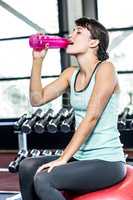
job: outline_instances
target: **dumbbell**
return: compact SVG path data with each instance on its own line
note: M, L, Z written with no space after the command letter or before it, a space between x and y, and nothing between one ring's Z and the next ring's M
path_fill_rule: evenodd
M130 129L133 130L133 119L131 119L130 124Z
M16 173L18 170L20 162L28 156L28 151L27 151L23 149L19 151L17 155L17 156L14 161L11 161L8 167L9 171L13 173Z
M46 156L52 156L52 150L48 149L46 149L42 151L41 155Z
M127 117L129 113L130 109L127 107L126 107L123 112L119 120L118 121L118 129L123 130L121 129L126 129L126 125Z
M54 155L61 156L63 154L63 150L61 149L56 149L55 153L54 154Z
M25 121L23 125L22 126L21 130L23 133L30 134L32 130L32 128L38 119L39 121L40 117L41 119L42 109L40 109L40 108L36 110L34 114L33 112L31 119Z
M50 109L45 113L44 114L41 119L36 122L34 126L34 128L35 132L41 134L45 131L46 131L46 125L48 124L49 120L53 118L53 113L54 113L52 109Z
M27 118L27 114L23 114L19 119L19 120L14 123L14 126L13 126L16 131L19 130L20 130L21 127L26 120Z
M69 114L68 109L66 108L61 108L59 112L55 115L53 119L51 119L47 125L47 131L51 133L56 133L58 129L59 125L61 122L61 120L65 119Z
M69 117L68 117L62 121L61 125L60 123L60 128L61 132L66 133L67 133L71 132L74 127L75 114L73 109L72 108L69 112Z
M130 116L130 120L129 127L132 131L133 129L133 105L131 111Z
M34 158L39 156L41 152L39 151L41 150L36 149L32 149L29 154L29 157L34 157Z

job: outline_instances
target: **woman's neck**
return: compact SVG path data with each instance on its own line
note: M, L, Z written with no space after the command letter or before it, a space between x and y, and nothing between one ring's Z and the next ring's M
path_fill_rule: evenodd
M82 55L84 56L80 55L76 57L78 58L77 59L80 69L80 71L81 73L87 75L85 74L89 74L87 73L93 71L97 63L101 61L97 58L97 57L93 55L90 56L86 55L88 56Z

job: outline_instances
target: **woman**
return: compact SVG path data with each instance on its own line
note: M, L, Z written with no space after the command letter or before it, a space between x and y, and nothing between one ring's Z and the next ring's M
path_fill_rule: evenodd
M21 162L19 170L20 186L23 200L31 200L35 199L44 200L65 200L65 197L62 195L61 190L71 191L78 193L85 193L108 187L120 181L124 178L126 173L125 166L125 161L121 143L119 139L119 133L117 129L117 112L119 93L119 86L115 70L113 64L107 60L108 58L107 50L109 41L108 33L104 26L94 19L89 19L84 17L75 21L75 27L70 37L70 43L66 49L66 53L75 56L78 62L78 66L65 69L58 79L43 88L41 81L41 70L43 60L46 55L48 47L46 47L41 53L33 51L33 64L30 83L30 94L31 104L34 106L39 106L48 102L54 99L63 93L70 86L70 98L71 104L75 111L76 123L75 133L63 153L60 157L56 156L49 157L29 158Z

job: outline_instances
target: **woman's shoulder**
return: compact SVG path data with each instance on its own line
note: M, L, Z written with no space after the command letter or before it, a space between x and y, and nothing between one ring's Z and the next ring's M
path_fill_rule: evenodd
M110 60L106 60L106 61L101 62L97 70L96 75L95 77L97 82L101 82L101 80L105 82L106 80L106 82L111 81L112 83L112 80L115 84L115 88L114 91L119 92L120 92L120 88L118 78L116 69L114 65Z
M101 62L98 68L97 69L97 75L101 73L105 73L103 72L108 73L112 73L116 72L116 70L114 64L113 65L112 61L108 60L104 60L106 61Z
M66 72L72 73L79 68L77 67L79 66L73 66L75 65L71 66L70 66L65 69Z
M114 65L112 61L108 59L99 63L101 64L99 65L103 66L107 66L114 67Z
M77 66L70 66L66 68L63 72L63 73L67 78L70 83L70 81L72 76L74 72L75 72L79 69L78 68Z

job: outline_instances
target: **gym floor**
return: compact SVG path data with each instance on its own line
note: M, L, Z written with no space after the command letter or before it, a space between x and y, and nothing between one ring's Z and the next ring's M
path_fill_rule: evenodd
M16 173L12 173L8 172L8 166L11 161L14 160L15 157L17 152L16 151L12 151L8 150L10 151L0 151L0 200L8 200L8 198L12 198L10 199L15 200L15 199L10 197L14 197L19 191L19 186L18 175ZM17 199L18 200L18 197Z

